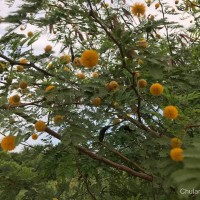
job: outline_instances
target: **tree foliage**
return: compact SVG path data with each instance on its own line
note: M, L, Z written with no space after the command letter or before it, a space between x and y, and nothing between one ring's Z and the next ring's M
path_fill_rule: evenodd
M188 190L199 189L200 185L199 163L200 91L198 86L200 67L199 1L183 1L171 4L163 1L154 2L148 1L144 4L146 11L151 8L157 15L134 16L131 12L130 4L125 1L114 1L109 5L103 1L97 0L75 0L71 1L53 0L23 0L23 3L16 12L1 20L1 23L10 23L10 27L0 39L0 68L1 78L0 87L1 99L0 103L1 133L5 137L9 135L16 136L16 145L22 144L26 146L18 153L8 153L2 149L0 153L1 162L0 167L0 198L7 200L18 199L27 200L56 199L92 200L125 199L129 200L152 199L200 199L198 194L184 193L180 192L182 188ZM44 52L38 52L33 46L47 30L51 37L51 43L62 45L60 51L54 51L54 46L44 45ZM99 57L97 66L92 67L82 66L84 50L95 50ZM171 155L170 138L178 138L184 143L176 148L183 149L183 159L179 154ZM184 14L193 21L189 27L185 27L170 20L170 16L174 16ZM45 144L32 146L25 143L36 132ZM163 110L171 104L178 113L178 117L171 118L173 110L163 115ZM159 83L161 88L157 96L149 88L155 83ZM36 31L32 33L26 33L26 26L30 24L36 26ZM40 120L45 121L45 126L35 127L34 124ZM61 140L56 146L54 138ZM20 96L20 101L16 101L16 95ZM10 5L15 1L7 1Z

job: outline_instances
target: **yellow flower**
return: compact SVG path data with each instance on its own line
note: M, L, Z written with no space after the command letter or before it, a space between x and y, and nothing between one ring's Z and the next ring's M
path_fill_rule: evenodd
M146 10L145 4L141 3L135 3L135 5L134 3L132 7L131 5L131 10L132 14L138 17L140 17L140 15L144 15Z
M81 62L84 67L91 68L97 65L98 63L99 56L97 52L98 51L92 50L86 50L82 53L81 58Z
M23 72L24 71L24 67L20 65L17 66L17 71L19 72Z
M56 115L53 119L54 123L57 125L59 125L63 122L64 116L60 115Z
M18 95L14 95L10 97L9 100L9 104L12 106L19 106L20 104L20 96Z
M134 71L133 74L134 77L136 78L140 77L140 75L139 71Z
M163 86L161 84L157 83L153 84L152 84L150 88L150 93L155 96L158 96L162 94L163 92Z
M18 102L14 102L13 97L14 96L11 96L8 101L11 106L19 106L20 105L20 101Z
M118 102L114 102L113 104L114 108L117 108L115 109L119 108L119 103Z
M175 0L175 4L178 4L179 2L179 0Z
M170 151L170 155L171 159L178 162L178 161L182 161L183 159L183 149L179 148L174 148Z
M171 139L171 148L180 148L182 144L182 141L178 138L175 137Z
M69 67L64 67L64 69L63 70L67 72L70 72L71 71Z
M139 65L142 65L143 64L143 60L139 59L138 62Z
M139 41L137 42L137 46L141 47L142 48L147 48L148 46L148 42L143 38L139 39Z
M17 137L13 136L9 135L11 136L6 136L2 139L1 144L2 149L6 151L10 151L15 149L16 145L15 143L16 139L16 138Z
M21 58L19 61L20 64L27 64L28 62L28 60L24 58Z
M65 54L61 56L60 55L60 59L61 63L66 64L70 63L71 59L71 57L69 55Z
M97 72L93 72L92 75L92 77L97 78L99 77L99 74Z
M50 53L52 50L52 46L51 45L47 45L44 49L44 50L46 53Z
M79 79L85 79L85 74L83 73L78 73L77 76Z
M48 63L47 67L50 68L51 68L53 67L53 63L51 62L49 63Z
M142 79L138 80L138 87L141 88L145 88L147 85L147 81L145 79Z
M82 66L81 62L81 58L76 57L73 62L74 65L78 67Z
M38 136L38 135L34 133L35 134L31 134L33 135L31 136L33 140L37 140Z
M158 9L160 6L160 4L158 3L155 4L155 9Z
M51 86L47 86L45 90L45 92L49 92L53 90L55 87L56 86L49 85Z
M33 36L33 32L30 31L27 33L28 37L32 37Z
M97 97L93 99L92 100L92 104L97 107L98 106L101 104L101 98Z
M150 18L152 20L154 20L155 16L153 15L151 15Z
M178 111L176 107L171 105L166 107L165 107L163 111L163 114L165 118L170 119L176 119L178 116Z
M28 85L27 82L23 81L22 80L19 84L19 87L22 89L26 89Z
M109 6L109 4L107 3L105 3L106 8L110 7Z
M119 88L119 84L115 81L111 81L110 83L106 84L106 88L111 91L116 89Z
M40 132L41 132L45 131L46 127L46 126L45 122L42 121L40 120L36 122L35 125L35 129Z
M127 113L126 112L126 117L131 118L131 114Z
M13 102L16 103L20 102L20 96L18 95L13 95L12 98Z

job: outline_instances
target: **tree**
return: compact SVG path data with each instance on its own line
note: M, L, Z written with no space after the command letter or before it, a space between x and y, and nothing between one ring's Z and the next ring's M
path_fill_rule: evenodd
M2 36L0 41L1 91L1 132L5 137L1 140L0 187L0 199L60 199L95 199L125 199L129 200L148 199L174 199L189 198L198 199L197 191L200 181L199 169L200 149L198 144L200 140L199 135L200 92L198 88L198 79L200 72L199 59L200 41L199 24L199 1L186 1L169 4L162 1L142 3L136 3L130 7L125 1L114 2L110 5L99 0L75 0L71 1L53 0L25 0L18 11L1 20L12 24L6 34ZM54 55L54 47L48 44L44 48L44 52L38 55L34 50L32 46L39 38L46 28L53 36L52 42L63 44L59 54ZM46 145L30 146L25 146L24 150L18 153L7 153L17 145L24 142L30 137L38 139L38 131ZM167 16L174 16L179 13L187 13L193 20L189 28L183 27L176 23L170 21ZM37 26L38 31L26 33L23 29L28 23ZM151 15L145 16L149 6L161 14L157 16ZM60 140L59 144L53 145L53 138ZM24 32L19 33L15 31L19 26ZM49 136L43 137L45 131Z

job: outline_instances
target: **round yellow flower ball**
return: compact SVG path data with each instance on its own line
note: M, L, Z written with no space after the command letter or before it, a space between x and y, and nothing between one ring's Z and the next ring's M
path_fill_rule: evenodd
M116 89L119 88L119 84L115 81L111 81L110 83L106 84L106 88L111 91Z
M147 85L147 81L145 79L142 79L138 80L138 87L141 88L145 88Z
M81 59L82 58L76 57L73 62L74 65L78 67L82 66Z
M6 136L2 139L1 144L2 149L5 151L9 151L14 150L16 146L15 141L16 141L16 137L11 135L10 136Z
M47 45L44 49L44 50L46 53L50 53L52 50L52 46L51 45Z
M163 116L168 119L176 119L178 116L178 111L176 107L171 105L170 105L166 107L165 107L163 111Z
M174 148L170 151L170 155L171 159L177 162L184 160L183 159L183 149L179 148Z
M77 76L79 79L85 79L85 74L83 73L78 73Z
M163 92L163 86L161 84L157 83L153 84L152 84L150 88L150 93L155 96L158 96L162 94Z
M98 78L99 76L100 75L96 72L93 72L92 75L93 78Z
M141 3L136 3L132 5L131 8L131 13L136 16L139 17L142 15L144 15L146 10L145 4Z
M26 89L28 85L27 82L23 81L22 80L19 84L19 87L22 89Z
M56 115L53 119L54 123L57 125L59 125L63 122L64 116L60 115Z
M33 136L31 136L33 140L37 140L38 139L38 135L35 133L33 134L31 135Z
M171 139L171 148L180 148L182 144L182 142L179 138L175 137Z
M33 36L33 32L29 31L27 34L28 37L32 37Z
M97 97L96 96L93 100L92 98L92 104L97 107L98 106L101 104L101 98Z
M81 62L84 67L91 68L97 65L98 63L99 56L96 50L86 50L82 53L81 58Z
M18 65L17 68L18 73L19 72L23 72L24 71L24 67L22 65Z
M60 60L62 64L66 64L70 63L71 59L71 57L69 55L65 54L61 56L60 55Z
M45 122L42 121L40 120L36 122L35 125L35 129L40 132L41 132L45 131L46 127L46 126Z
M158 3L155 4L155 9L158 9L160 6L160 4Z

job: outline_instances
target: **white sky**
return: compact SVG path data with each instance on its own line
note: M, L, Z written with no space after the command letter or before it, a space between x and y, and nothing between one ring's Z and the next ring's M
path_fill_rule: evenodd
M35 49L37 54L38 53L42 53L44 51L44 47L48 44L51 44L53 47L55 52L59 52L61 45L57 45L55 46L48 40L52 39L52 35L46 32L43 33L43 34L38 41L36 41L33 45L33 49ZM12 7L8 7L8 5L6 5L5 0L0 0L0 17L4 17L8 15L9 12L15 11L22 1L23 0L16 0L14 5ZM183 17L181 13L180 15L177 15L169 16L169 20L178 22L179 23L187 27L191 24L189 22L192 18L189 19L181 22L180 17ZM161 18L161 14L156 10L155 10L154 6L157 1L156 1L149 7L147 7L147 14L145 15L151 14L156 15L155 19L157 19ZM23 32L19 29L15 30L17 31L15 32L27 34L29 31L33 31L33 32L37 31L36 27L32 26L33 25L28 25L26 29ZM7 26L8 28L8 24L4 23L0 23L0 38L6 31ZM30 139L27 140L27 143L34 145L39 143L42 144L42 141L39 139L35 141L30 138ZM162 0L162 2L167 2L173 9L174 7L177 12L177 10L175 6L174 0ZM143 0L129 0L125 2L129 5L131 5L136 2L146 2ZM24 146L19 145L15 150L15 151L19 151ZM58 143L58 139L54 139L53 142L54 144ZM106 0L106 2L110 4L110 0ZM3 136L0 135L0 140ZM38 137L43 139L43 136Z

